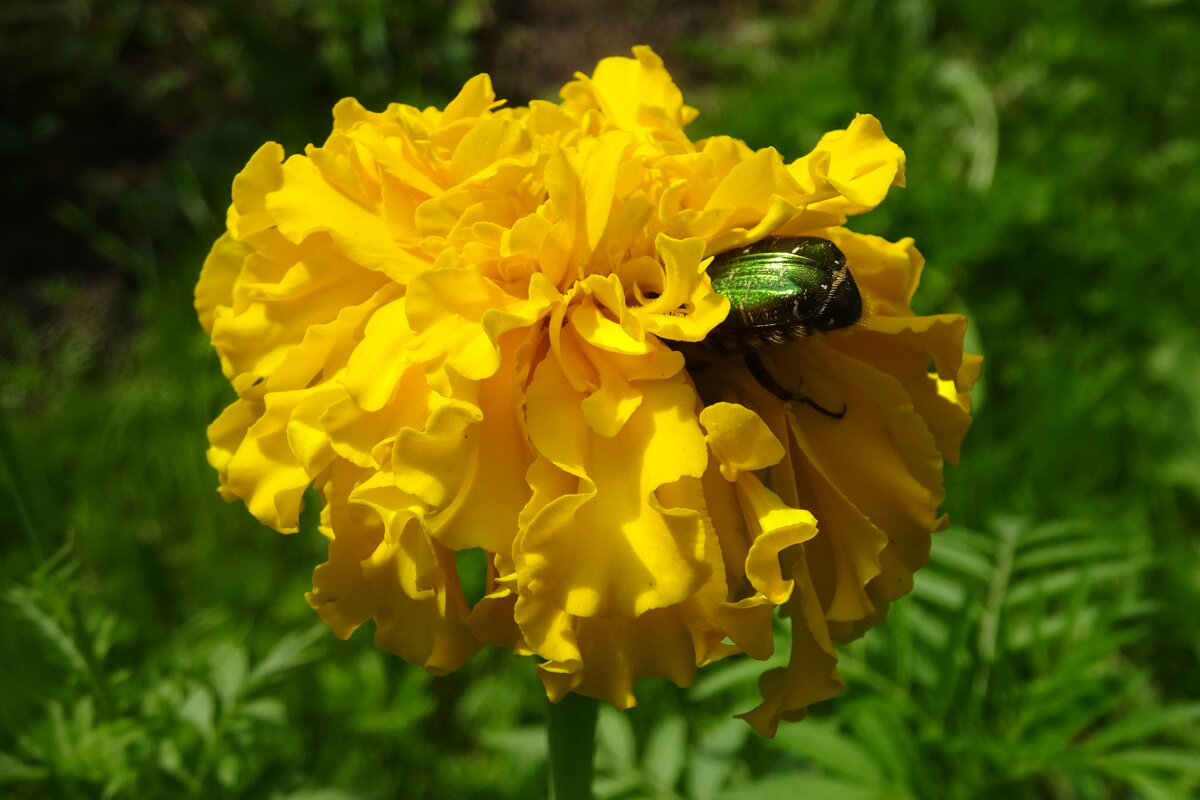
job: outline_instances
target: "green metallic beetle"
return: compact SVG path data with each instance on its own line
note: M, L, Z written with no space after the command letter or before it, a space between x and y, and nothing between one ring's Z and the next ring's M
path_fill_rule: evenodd
M863 308L862 298L842 252L832 241L814 237L769 237L751 245L716 255L707 270L714 290L728 298L731 306L727 318L712 330L699 346L718 356L743 355L748 368L761 385L784 401L802 402L828 416L840 420L847 408L835 413L805 396L783 388L766 368L758 352L761 348L851 326L860 320Z

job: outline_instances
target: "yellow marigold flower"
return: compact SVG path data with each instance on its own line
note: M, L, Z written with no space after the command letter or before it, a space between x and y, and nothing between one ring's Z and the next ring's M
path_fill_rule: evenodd
M309 602L340 637L373 619L381 646L436 674L455 670L485 644L536 656L551 700L573 691L631 707L634 682L654 675L688 686L697 667L739 651L763 660L772 654L775 610L792 621L790 664L762 676L762 704L743 716L764 735L841 688L831 641L855 636L879 621L927 558L931 532L941 529L942 463L957 458L980 360L961 351L965 320L956 314L917 318L909 306L923 262L909 238L895 243L842 228L848 216L870 210L903 180L903 154L871 116L860 115L795 162L724 136L691 142L682 129L695 115L651 49L638 47L633 58L610 58L564 87L561 102L503 109L485 74L472 79L444 110L395 104L376 114L347 98L336 105L330 138L286 160L279 144L266 143L234 180L227 232L213 246L196 289L196 308L239 398L210 426L210 458L227 499L240 498L261 522L283 532L296 531L302 492L318 489L329 560L316 568ZM859 325L764 351L765 366L783 383L850 413L839 421L781 400L758 384L741 360L727 359L692 373L670 342L701 342L730 309L706 277L709 256L782 233L826 237L842 249L867 306ZM474 547L487 554L487 593L472 605L464 597L454 555Z

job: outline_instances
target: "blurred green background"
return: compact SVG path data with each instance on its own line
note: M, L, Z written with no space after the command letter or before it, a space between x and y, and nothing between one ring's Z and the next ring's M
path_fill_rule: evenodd
M204 457L206 425L232 397L189 306L201 259L221 229L232 177L262 140L277 139L293 152L326 136L336 99L444 105L468 76L487 70L510 103L553 97L573 72L647 42L661 54L699 117L692 138L721 132L797 157L859 111L874 113L908 154L908 184L855 229L917 240L930 262L916 302L921 312L961 311L972 317L971 347L988 358L962 466L948 472L951 530L936 539L933 561L885 626L843 650L847 692L765 742L730 715L753 706L759 663L736 659L704 670L691 691L645 681L636 710L601 713L597 792L600 798L896 800L936 798L1188 798L1200 796L1200 463L1200 234L1200 13L1195 2L1088 0L1009 3L853 0L680 2L283 0L12 0L0 10L2 269L0 277L0 479L0 796L16 798L520 798L545 796L541 698L530 660L486 651L459 673L436 680L371 646L369 629L337 642L302 599L325 542L311 530L285 538L260 527L241 506L221 503Z

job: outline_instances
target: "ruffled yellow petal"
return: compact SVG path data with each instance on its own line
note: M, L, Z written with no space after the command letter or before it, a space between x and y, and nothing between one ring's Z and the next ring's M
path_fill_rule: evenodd
M748 218L756 222L762 219L769 207L773 196L796 197L800 194L801 188L785 168L779 155L773 148L767 148L734 165L706 203L707 208L743 209L756 212Z
M636 704L633 686L639 679L656 677L665 678L681 686L690 686L696 667L696 657L688 625L683 622L678 609L655 609L635 618L619 616L595 617L577 620L575 638L580 644L578 664L587 667L581 670L572 665L549 661L539 664L539 674L551 699L557 701L569 691L607 700L622 711Z
M809 540L817 534L815 517L807 511L786 506L757 479L746 476L738 480L738 489L745 517L756 521L758 529L746 558L746 576L753 588L773 605L780 605L787 601L793 590L793 581L781 572L780 555L785 549Z
M857 336L839 340L834 344L838 349L891 375L902 384L912 404L932 434L942 457L954 465L958 462L960 444L970 424L969 406L962 405L979 374L980 358L964 358L962 343L966 327L966 319L958 315L939 315L924 317L876 317L868 322L867 329ZM934 365L935 371L930 375L929 367Z
M523 476L531 460L526 450L526 442L513 402L517 350L522 342L514 338L507 340L502 367L481 386L474 403L452 402L436 405L423 431L407 428L400 430L391 456L396 486L418 498L427 506L426 521L429 532L440 544L454 551L478 547L490 552L511 552L518 516L530 493Z
M720 464L721 474L729 481L735 481L741 472L752 472L778 463L784 455L783 447L765 423L754 413L740 405L722 402L708 406L700 414L700 423L704 427L709 448Z
M228 307L232 302L233 288L244 261L249 252L246 246L232 237L230 233L225 233L214 244L204 263L195 292L195 308L202 327L206 333L211 335L214 316L218 307L223 306Z
M396 290L366 273L344 272L349 265L336 253L316 242L280 254L280 260L270 259L253 252L245 257L231 306L221 305L214 310L211 336L222 357L225 372L232 380L246 374L251 382L272 379L275 371L290 363L284 371L293 377L282 386L276 378L271 388L288 389L303 387L320 369L333 344L318 329L330 324L339 329L364 317ZM292 381L307 369L308 373L298 385Z
M730 580L742 575L747 581L745 592L735 590L734 594L753 593L737 601L723 604L722 619L733 642L757 659L769 658L773 648L770 610L787 602L794 591L794 581L783 570L783 554L817 536L816 520L808 511L787 506L752 473L775 464L784 457L784 449L764 421L744 406L727 403L717 403L706 408L700 415L711 451L720 464L720 472L724 479L735 484L741 522L714 517L714 522L727 532L721 546L729 558L735 556L743 561L727 570ZM708 495L716 494L710 478Z
M500 363L499 338L510 329L528 326L542 314L548 305L547 297L512 298L493 282L471 269L444 268L420 276L410 284L404 305L405 315L414 335L406 347L408 360L418 363L440 360L456 376L475 381L483 380L493 375Z
M437 121L440 128L447 128L463 122L478 118L497 105L495 95L490 77L485 74L479 74L468 80L458 95L449 102Z
M711 578L690 598L672 607L652 610L633 619L617 616L575 618L550 608L542 612L542 620L556 627L560 635L553 653L546 653L547 660L539 665L539 673L551 699L557 700L569 690L604 699L623 709L635 704L634 685L643 678L664 677L682 686L690 685L695 669L738 650L727 642L725 587L721 552L714 528L706 525L704 554L711 570ZM660 498L664 506L682 508L704 504L700 485L686 479L660 489ZM768 605L767 615L756 620L769 641L771 624ZM749 625L744 617L737 620L741 628Z
M331 522L336 533L330 544L329 561L315 569L313 591L307 596L310 604L342 639L368 619L376 621L376 644L439 675L460 667L479 647L465 620L468 613L449 552L439 547L423 533L420 517L411 510L394 510L408 504L403 496L382 489L361 491L359 503L348 503L343 495ZM335 480L327 489L327 502L338 499L346 480Z
M682 94L665 69L661 58L645 46L632 49L636 58L607 58L600 61L590 79L582 75L563 89L562 95L569 105L596 106L611 125L624 130L655 129L680 129L696 116L696 110L683 105Z
M283 147L275 142L267 142L252 156L247 165L234 179L232 187L232 223L229 231L239 239L247 240L260 233L275 228L275 221L265 206L265 199L268 194L279 189L283 181L281 166L284 156Z
M404 376L410 377L405 393L410 396L414 392L428 392L428 387L424 380L417 379L411 363L403 357L413 339L413 333L407 322L406 305L401 299L380 306L371 317L357 341L348 361L346 372L342 380L357 407L365 411L379 411L396 393Z
M875 207L885 198L890 186L904 186L904 152L886 137L878 120L870 115L858 114L846 130L827 133L810 154L792 163L788 170L813 199L814 208L823 212L844 215L861 213Z
M796 551L791 573L797 587L786 606L791 620L791 648L788 666L768 670L760 677L759 688L764 702L751 711L738 715L763 736L773 737L781 720L796 721L804 717L808 706L837 695L845 686L836 669L837 659L821 614L822 610L811 576L812 569L800 554L804 551Z
M928 534L940 525L936 510L941 501L941 458L931 434L913 410L905 392L894 380L859 361L846 358L813 343L814 347L796 348L789 355L799 363L805 393L826 407L846 406L846 417L834 421L803 406L792 406L783 419L793 448L790 469L772 473L772 483L793 480L799 504L813 512L822 525L841 531L836 541L823 538L815 544L824 553L813 553L813 563L822 567L813 574L830 620L855 621L877 612L876 600L865 588L881 573L881 553L888 548L916 548L910 563L913 571L927 558ZM896 584L897 596L910 588L911 573Z
M528 508L514 547L518 571L524 576L523 589L573 616L637 615L686 600L707 577L708 570L703 558L703 521L698 513L665 508L655 498L656 489L685 477L700 478L706 461L702 432L689 408L692 391L680 379L646 383L641 404L618 434L607 438L588 427L579 404L583 398L571 388L556 360L548 359L539 366L526 396L526 425L535 452L575 479L575 491L561 494L533 512Z
M700 341L728 315L729 303L727 298L714 292L703 270L707 263L704 259L704 242L698 239L676 240L664 235L657 237L656 245L662 261L660 274L648 274L644 284L638 283L640 292L651 291L658 296L645 302L638 312L647 331L666 339L681 341Z
M307 393L300 391L271 393L264 398L261 414L244 432L244 438L233 450L224 468L226 488L235 496L244 500L251 513L263 523L283 532L297 531L301 496L312 480L304 464L292 449L287 430L290 418Z
M401 283L429 268L430 261L414 254L399 245L392 237L388 225L377 208L368 207L366 199L354 200L330 183L311 158L293 156L283 164L284 182L280 189L267 196L267 208L279 231L291 242L299 244L312 234L323 232L328 234L339 251L361 268L379 272Z

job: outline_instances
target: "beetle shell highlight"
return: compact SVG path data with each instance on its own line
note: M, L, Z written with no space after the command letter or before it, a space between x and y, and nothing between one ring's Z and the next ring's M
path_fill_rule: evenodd
M808 336L815 332L836 330L852 325L861 319L863 306L860 293L841 251L831 241L815 237L769 237L751 245L716 255L707 270L714 290L728 298L731 306L728 316L700 344L719 355L750 352L769 344L779 344Z

